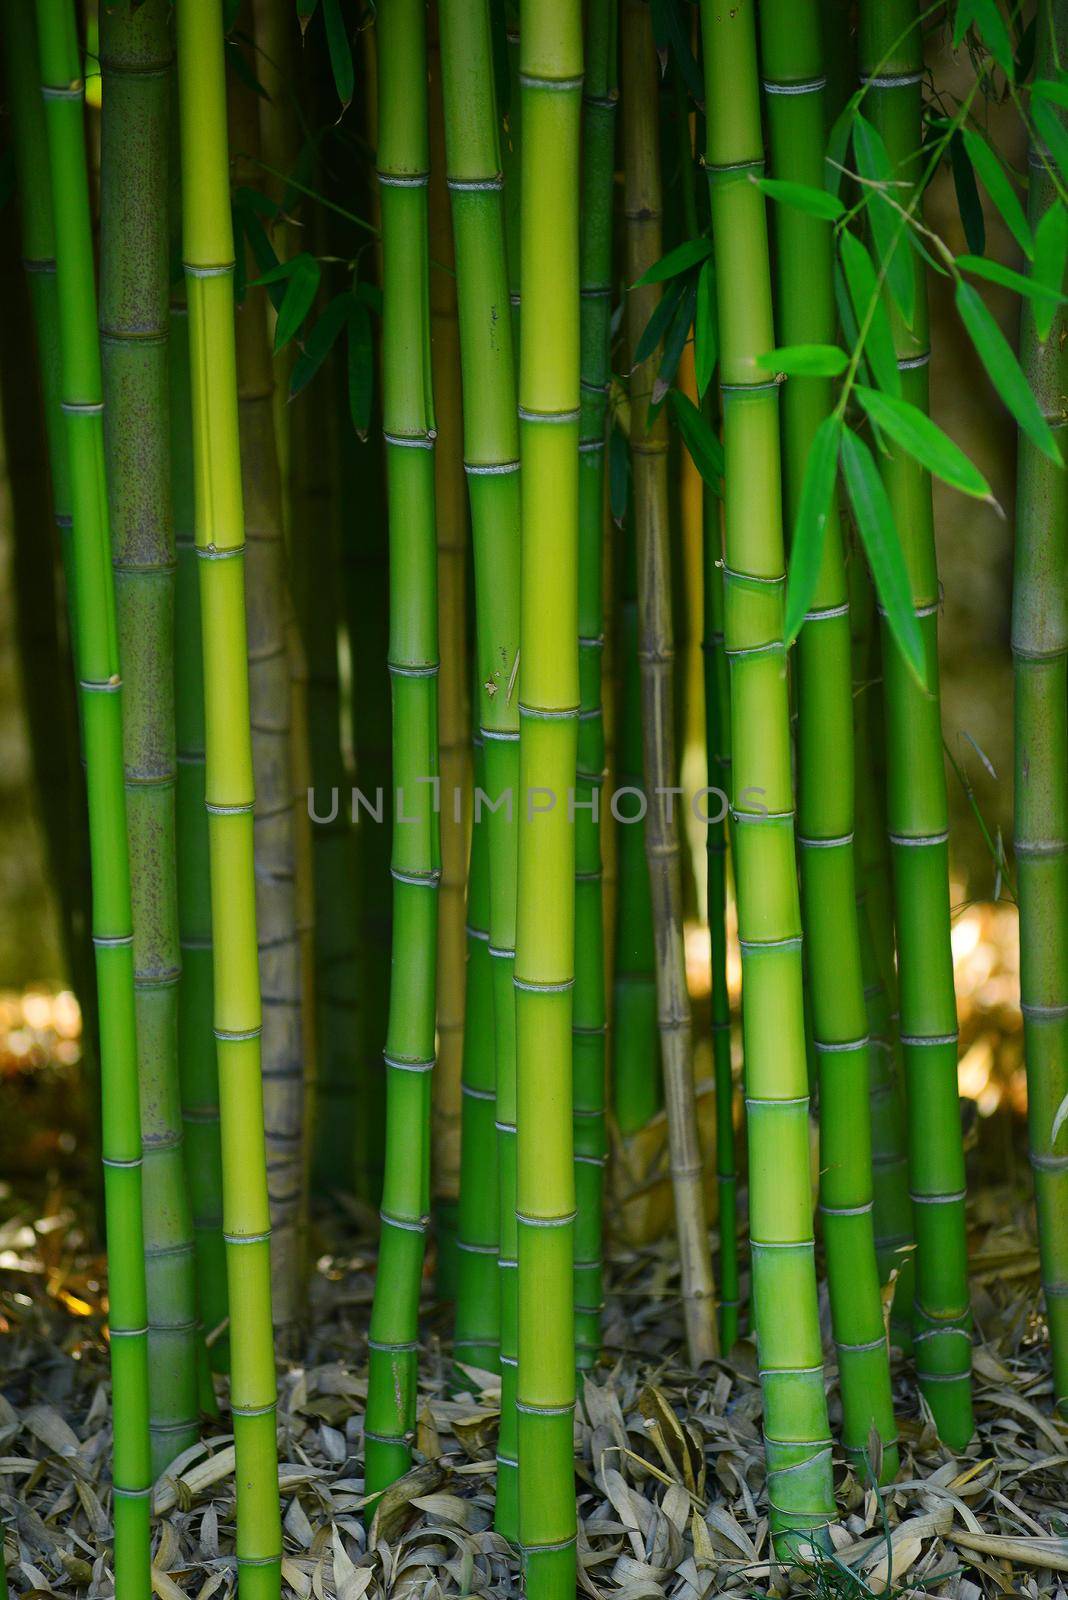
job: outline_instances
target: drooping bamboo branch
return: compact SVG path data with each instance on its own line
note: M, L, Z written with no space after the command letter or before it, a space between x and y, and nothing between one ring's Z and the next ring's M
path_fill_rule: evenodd
M695 1366L719 1352L694 1089L690 1008L686 984L676 798L673 665L674 661L667 494L667 422L662 411L652 420L649 413L655 366L653 357L632 371L630 385L630 431L638 578L638 648L641 671L643 767L646 797L645 840L653 910L659 1030L687 1341L691 1361ZM657 72L651 15L641 0L623 0L622 84L624 103L624 164L628 282L633 286L661 256L661 184L659 166ZM659 283L630 287L627 305L628 342L633 351L661 296Z
M213 945L214 1015L220 1096L224 1229L229 1290L231 1402L237 1459L237 1555L243 1600L277 1600L280 1584L281 1536L277 1479L276 1394L271 1307L270 1217L264 1137L261 1055L262 1012L256 926L252 752L245 594L245 536L241 481L233 292L234 246L231 219L222 10L218 0L177 0L182 180L182 239L189 317L196 539L205 692L205 803L208 814Z
M383 423L387 449L390 558L389 668L392 680L395 805L393 840L393 956L385 1059L387 1072L386 1165L382 1202L382 1231L370 1337L371 1356L366 1426L366 1491L373 1496L408 1468L415 1417L418 1307L429 1202L430 1076L434 1064L437 913L440 855L436 809L438 644L434 478L434 418L430 361L428 278L428 158L425 12L418 0L388 0L378 10L379 120L377 155L381 198L383 265Z
M874 1430L882 1442L882 1480L894 1479L898 1456L873 1228L868 1036L854 872L853 690L849 606L840 524L833 504L826 523L820 574L798 642L798 837L812 1023L818 1070L820 1138L820 1206L843 1409L842 1438L851 1459L861 1468ZM819 187L823 176L825 125L823 61L817 0L764 0L761 12L762 55L774 177ZM836 335L832 231L828 222L782 206L776 215L779 339L783 345L833 343ZM786 521L796 523L807 464L819 426L832 410L831 381L820 377L790 377L781 398Z
M1068 580L1068 474L1038 451L1022 432L1019 437L1016 552L1014 572L1012 637L1015 691L1015 846L1020 917L1021 1003L1024 1016L1030 1146L1036 1198L1043 1287L1051 1340L1054 1404L1063 1414L1068 1395L1068 1132L1061 1110L1068 1092ZM1020 342L1022 364L1044 414L1063 440L1068 379L1068 318L1061 304L1044 341L1039 336L1034 302L1023 300ZM1054 64L1068 61L1068 16L1064 9L1039 5L1036 77L1052 78ZM1052 206L1060 205L1049 170L1050 153L1035 143L1030 154L1029 223L1035 231Z
M938 686L937 617L939 594L929 474L897 445L889 444L881 467L908 573L926 658L926 689L919 686L885 626L883 632L888 781L887 809L894 881L901 1016L909 1126L910 1179L917 1249L914 1348L918 1376L944 1442L961 1448L972 1435L970 1325L964 1207L965 1180L957 1088L957 1025L950 940L948 868L948 814ZM865 107L885 144L900 202L908 203L908 184L915 180L921 112L922 38L917 0L863 0L860 11L860 66L869 81ZM911 328L892 306L891 322L904 400L927 410L929 358L926 289L920 257L897 244L914 276L916 310Z
M521 465L520 804L515 974L517 1060L518 1386L519 1525L527 1593L533 1600L563 1600L576 1592L576 1507L573 1470L575 1363L573 1284L575 1196L572 1125L572 1006L575 965L575 830L573 805L580 696L578 652L579 423L579 164L583 51L581 5L575 0L521 0L519 76L522 107L520 253L523 302L520 317L519 428Z
M72 523L72 605L78 617L74 631L88 797L93 894L92 914L101 1028L100 1051L113 1407L113 1477L116 1593L120 1600L143 1597L150 1589L149 1499L151 1480L146 1289L142 1213L142 1148L138 1088L133 930L123 777L122 693L104 471L103 401L84 129L84 87L73 5L67 0L37 0L39 62L50 173L58 306L60 390L67 442ZM6 11L5 47L17 29L29 28L29 9L21 2Z
M726 548L725 569L725 647L730 666L732 797L743 987L753 1304L762 1385L771 1526L780 1554L821 1541L834 1509L829 1429L823 1379L809 1184L808 1093L783 602L784 576L777 385L756 363L774 345L765 199L752 180L764 166L756 44L755 5L746 0L728 9L706 0L701 7L707 114L706 159L716 257L721 389L724 408Z

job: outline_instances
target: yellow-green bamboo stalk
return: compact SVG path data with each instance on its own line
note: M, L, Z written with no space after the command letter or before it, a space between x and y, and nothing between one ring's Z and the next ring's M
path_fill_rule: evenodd
M515 969L517 1060L517 1195L519 1307L518 1371L519 1521L527 1594L534 1600L572 1600L576 1582L576 1507L573 1474L573 1412L575 1396L575 1335L573 1315L573 1240L575 1209L572 1125L572 993L574 978L575 827L573 806L580 694L578 666L579 270L579 158L583 54L582 9L577 0L522 0L519 73L522 109L520 271L524 297L520 322L519 428L521 471L520 756L518 892Z
M231 223L223 23L220 0L177 0L182 178L183 250L187 287L191 359L196 531L203 645L206 734L206 786L211 874L215 1019L220 1089L224 1217L230 1302L231 1402L237 1460L237 1559L243 1600L276 1600L280 1587L281 1534L277 1477L276 1392L271 1312L270 1218L264 1138L261 1069L262 1015L256 925L253 781L245 604L245 536L241 481L233 294L234 244Z

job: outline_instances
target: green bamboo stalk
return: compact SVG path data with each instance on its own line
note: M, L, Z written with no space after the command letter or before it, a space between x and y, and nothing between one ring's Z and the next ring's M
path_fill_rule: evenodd
M630 432L637 559L644 782L648 809L645 819L645 845L652 897L658 1018L686 1334L691 1363L696 1366L718 1353L714 1299L694 1090L690 1010L686 984L677 818L675 814L674 661L668 515L667 420L662 411L650 418L650 399L656 368L655 354L630 374ZM657 71L650 10L639 0L623 0L622 88L627 114L624 123L624 156L627 278L631 286L662 256ZM628 342L633 351L661 297L659 283L632 286L627 301Z
M392 679L395 810L391 869L394 881L393 960L386 1053L387 1083L386 1142L381 1241L370 1334L370 1370L365 1432L366 1492L374 1496L408 1468L415 1417L419 1296L429 1201L430 1077L434 1063L437 913L440 854L434 792L437 769L437 611L433 404L429 349L426 50L425 11L419 0L387 0L378 10L379 84L378 170L381 194L383 265L383 425L387 448L390 556L390 671Z
M1012 639L1015 692L1015 846L1020 919L1021 1003L1024 1016L1030 1146L1037 1206L1042 1278L1051 1343L1055 1410L1065 1411L1068 1394L1068 1131L1056 1125L1068 1091L1068 583L1068 477L1020 432ZM1024 298L1019 349L1028 380L1051 427L1065 430L1064 396L1068 377L1068 318L1062 303L1044 342L1038 336L1033 302ZM1047 78L1068 59L1068 12L1042 4L1038 7L1036 77ZM1036 144L1030 152L1029 221L1033 231L1059 199L1049 169L1050 153Z
M729 668L724 646L723 535L720 499L705 487L703 505L705 711L708 785L719 792L708 796L707 859L707 909L710 938L711 1019L716 1107L716 1164L720 1250L718 1324L721 1351L728 1354L738 1339L741 1301L740 1272L737 1233L737 1166L734 1123L734 1086L731 1047L731 1020L727 973L727 934L726 930L728 832L724 797L730 793L730 699Z
M274 418L274 372L267 325L267 290L253 285L255 262L249 249L246 264L248 287L236 319L239 436L246 539L246 608L255 813L256 918L263 1011L261 1054L271 1238L272 1304L276 1339L292 1348L302 1314L304 1263L303 1216L304 1157L303 1128L304 1103L301 946L297 912L289 628L291 613L284 542L282 486ZM260 185L258 98L252 85L236 78L230 88L231 139L236 180L252 188ZM246 7L245 30L252 22Z
M576 1508L573 1472L575 1341L573 1302L575 1192L572 1125L572 994L575 968L575 830L571 791L575 781L580 693L578 662L579 376L579 156L583 54L581 5L574 0L522 0L519 73L522 108L520 255L523 304L520 322L519 432L521 461L520 812L515 974L517 1057L518 1386L519 1528L527 1594L534 1600L570 1600L576 1585Z
M960 1449L972 1435L970 1323L965 1230L965 1179L957 1087L957 1025L952 966L948 877L948 815L938 687L937 615L939 595L929 475L899 447L890 444L883 455L882 471L905 559L926 657L926 689L921 689L884 626L883 657L887 727L888 821L894 882L903 1048L908 1106L910 1177L917 1248L914 1352L919 1380L943 1441ZM919 145L923 51L917 0L865 0L860 9L860 65L867 82L866 111L882 136L898 186L915 181ZM929 358L926 289L920 257L906 252L915 277L916 314L910 329L891 306L891 319L904 399L927 410ZM909 190L898 187L897 198L906 205Z
M438 941L438 1057L433 1079L432 1206L436 1251L436 1291L438 1300L455 1300L459 1276L458 1209L460 1183L466 941L465 882L467 862L471 764L466 588L468 540L468 500L463 463L461 373L454 251L444 145L443 78L439 43L432 37L429 50L430 142L429 232L431 257L430 296L432 373L438 433L435 449L435 468L440 664L438 684L439 748L443 819Z
M63 650L72 670L59 695L45 707L50 725L46 733L51 750L64 747L71 765L70 780L61 791L65 814L65 842L60 879L70 975L82 1011L82 1070L90 1098L95 1100L91 1114L96 1146L100 1147L100 1084L95 1055L99 1029L95 993L96 982L90 936L91 896L86 789L78 753L81 708L76 690L70 473L65 420L62 412L57 284L50 176L38 66L36 28L33 5L12 6L6 36L4 63L20 214L20 244L30 299L44 414L53 516L63 572L52 583L51 606L63 615ZM68 725L69 739L56 737L57 708ZM40 550L50 547L38 534L33 541Z
M183 248L189 313L196 539L203 644L206 746L205 789L210 852L214 995L221 1119L224 1215L230 1312L231 1402L237 1461L237 1557L244 1600L277 1600L280 1587L281 1534L277 1480L276 1391L271 1314L270 1219L264 1139L260 1041L262 1020L256 926L252 760L245 603L244 513L242 504L233 297L234 245L231 220L222 11L219 0L177 0L182 182Z
M499 1172L498 1143L504 1138L496 1131L496 1048L494 1022L494 961L490 952L490 847L488 819L480 814L472 826L467 894L467 953L461 1119L461 1163L458 1220L458 1272L454 1344L456 1360L493 1372L500 1368ZM483 738L475 735L472 769L476 791L485 789L486 773Z
M489 5L442 0L440 10L447 166L455 242L464 410L464 453L472 523L476 612L477 709L488 800L485 816L476 790L475 828L485 830L488 859L488 953L492 967L498 1182L500 1362L502 1381L496 1527L513 1541L518 1536L516 1377L517 1343L516 1143L516 862L519 798L520 720L516 673L519 638L520 477L514 358L509 304L499 126L494 87ZM474 982L483 956L472 947Z
M136 12L123 4L101 13L100 51L102 79L100 323L105 403L105 450L120 657L124 672L123 718L126 774L126 813L131 872L142 1135L144 1150L143 1197L149 1325L150 1401L153 1471L157 1475L198 1437L195 1241L185 1169L177 1045L177 988L181 974L175 860L175 756L173 640L175 554L171 496L168 375L169 287L168 171L171 61L170 15L167 0L147 0Z
M602 699L602 663L605 624L603 596L607 405L610 382L610 343L616 82L617 0L594 0L586 12L580 255L580 345L581 349L578 598L580 704L576 790L575 983L573 1025L573 1125L577 1214L575 1234L575 1306L578 1367L594 1366L601 1345L603 1196L605 1159L606 1015L601 812L605 771L605 741Z
M784 562L780 495L778 387L755 363L774 343L765 199L752 180L764 168L753 0L742 0L729 10L704 0L701 9L707 112L707 164L716 255L726 471L725 643L731 679L731 747L747 1092L753 1304L763 1395L771 1528L781 1555L823 1540L834 1505L814 1262L809 1174L808 1107L799 909L795 857L789 711L783 632Z
M638 644L637 576L633 509L629 508L622 531L619 642L620 657L618 767L613 787L616 796L618 897L614 947L612 1037L612 1106L615 1119L623 1138L638 1132L659 1112L664 1098L657 1035L657 1007L652 906L645 841L641 690Z
M172 494L177 568L174 605L175 721L177 756L176 810L177 904L182 973L178 993L178 1054L186 1161L197 1262L198 1313L205 1335L211 1339L211 1365L222 1372L228 1366L228 1338L220 1331L229 1316L224 1232L218 1065L213 1030L214 994L208 814L205 805L205 735L204 674L195 530L194 478L188 309L183 285L172 293L169 359Z
M854 713L855 847L858 923L870 1046L870 1100L875 1247L881 1283L887 1284L896 1271L889 1329L892 1343L910 1352L912 1341L911 1312L914 1290L912 1209L909 1195L906 1121L896 995L896 971L893 943L893 911L885 811L884 732L882 720L882 665L873 587L861 552L855 549L847 568L851 626L853 630Z
M820 1205L843 1411L842 1436L847 1454L858 1467L863 1462L874 1430L883 1443L881 1482L897 1476L898 1454L873 1226L868 1034L854 870L853 694L850 620L842 535L834 503L826 522L821 570L798 643L798 841L814 1042L818 1069L820 1132ZM825 85L817 0L765 0L761 9L762 56L774 176L819 188L824 171ZM833 344L837 333L831 225L786 206L777 215L778 336L783 344ZM786 521L796 522L807 463L817 430L833 407L831 380L817 377L788 379L781 399Z
M73 6L69 0L38 0L36 11L40 72L49 163L56 262L61 396L69 456L76 649L89 808L93 891L92 914L100 1012L106 1231L109 1257L109 1311L113 1407L114 1565L118 1600L145 1596L150 1590L150 1461L147 1316L142 1210L142 1149L138 1089L133 937L123 778L122 697L104 472L103 406L84 130L84 88ZM5 43L30 22L22 0L5 8Z

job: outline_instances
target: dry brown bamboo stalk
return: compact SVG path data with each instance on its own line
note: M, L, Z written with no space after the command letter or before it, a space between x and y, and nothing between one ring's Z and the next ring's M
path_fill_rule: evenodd
M644 781L648 807L644 830L653 908L658 1015L687 1342L695 1366L719 1353L694 1088L690 1005L686 986L677 809L673 674L674 650L671 608L666 419L662 411L648 424L649 403L657 365L655 352L630 378L630 434L638 572L639 652L641 674ZM658 76L650 12L643 0L623 0L622 81L624 144L626 273L632 286L662 254L658 114ZM627 341L633 350L661 296L659 283L630 289L627 301Z

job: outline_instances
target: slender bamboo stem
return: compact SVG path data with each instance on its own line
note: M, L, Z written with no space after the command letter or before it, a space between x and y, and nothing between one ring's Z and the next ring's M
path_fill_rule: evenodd
M147 1312L142 1211L142 1146L138 1093L133 931L123 780L122 697L104 469L103 401L84 130L84 88L73 6L69 0L38 0L36 11L40 73L50 171L57 287L61 405L66 424L72 521L72 596L88 799L93 892L92 914L101 1028L101 1076L113 1409L113 1475L116 1596L139 1600L150 1591L150 1461ZM26 22L28 9L21 3L6 10L5 42Z
M245 269L249 285L236 319L239 436L246 539L246 603L255 812L256 917L263 1010L261 1057L271 1229L272 1305L276 1338L292 1346L302 1312L303 1260L304 1104L301 944L297 913L289 627L291 613L284 540L282 486L274 418L274 371L267 326L268 304L265 288L254 286L255 262L249 250ZM236 180L254 189L260 185L258 97L251 85L235 78L230 87L231 140ZM243 26L251 27L250 8L246 7Z
M579 460L579 159L583 54L581 5L575 0L522 0L519 73L522 108L520 253L523 302L520 324L519 432L521 461L520 812L515 974L517 1057L517 1191L519 1310L518 1368L519 1522L527 1593L531 1600L571 1600L576 1586L576 1507L573 1470L575 1339L573 1304L575 1194L572 1125L572 1007L575 966L575 829L573 804L580 697L578 644Z
M171 43L167 0L149 0L135 12L122 6L101 13L102 84L100 321L105 403L105 451L120 657L124 673L123 718L126 774L126 813L131 872L142 1135L145 1158L143 1189L149 1325L150 1394L153 1471L157 1475L197 1437L196 1260L184 1151L177 1049L177 992L180 964L175 857L175 746L173 670L174 542L171 495L168 375L169 285L168 173Z
M799 851L814 1043L818 1069L820 1132L820 1205L843 1410L842 1440L853 1463L862 1465L874 1429L882 1443L882 1482L896 1477L898 1456L873 1228L868 1036L854 872L853 694L850 621L842 536L834 504L825 529L821 571L798 642ZM765 0L761 10L762 63L768 102L773 172L779 178L819 187L823 177L825 122L823 61L817 0ZM783 344L834 343L836 332L831 225L784 206L777 217L779 337ZM783 460L787 522L797 518L807 460L818 428L833 408L829 378L789 378L782 398Z
M730 697L729 670L724 645L723 534L721 501L706 486L703 500L705 708L708 786L720 792L708 796L707 861L707 909L710 937L711 1020L716 1108L716 1165L720 1250L718 1324L721 1351L728 1354L738 1339L741 1299L737 1222L737 1166L734 1119L734 1085L731 1044L731 1014L727 975L727 932L728 834L725 797L730 793Z
M593 1367L600 1350L604 1168L605 1163L606 1015L601 829L605 759L602 675L605 619L603 596L607 405L609 387L616 84L617 0L595 0L586 9L582 139L583 149L580 249L581 341L578 601L580 705L576 791L575 983L573 1025L573 1126L577 1214L575 1237L575 1307L578 1366Z
M177 751L176 826L178 917L182 969L178 998L178 1050L186 1159L197 1260L198 1312L207 1337L212 1338L211 1361L216 1370L227 1369L229 1340L222 1328L229 1314L224 1230L218 1065L213 1031L214 993L208 815L205 804L205 700L198 564L195 540L195 506L188 312L183 284L172 296L169 359L172 494L177 568L175 594L175 722Z
M618 767L612 788L616 798L618 899L614 946L612 1043L612 1103L615 1120L624 1139L642 1129L662 1108L663 1082L657 1036L657 1003L651 893L645 846L645 811L638 628L637 575L633 511L630 507L622 530L620 567L619 648L620 657Z
M488 951L492 969L499 1210L501 1418L495 1522L498 1531L513 1540L518 1536L516 1374L518 1327L516 1213L516 863L520 774L520 712L516 678L519 637L520 477L514 358L508 292L500 139L493 75L489 4L459 6L456 0L441 0L441 17L448 173L455 240L464 408L464 451L473 534L476 613L477 708L488 802L485 811L476 791L475 828L484 830L488 861ZM472 950L472 981L477 982L483 953ZM488 1207L479 1239L466 1242L488 1245Z
M1068 1133L1059 1112L1068 1094L1068 581L1068 475L1034 447L1022 432L1019 438L1016 553L1014 573L1012 638L1015 688L1015 842L1021 942L1021 1003L1024 1016L1030 1145L1037 1206L1042 1278L1052 1350L1054 1406L1063 1412L1068 1403ZM1062 304L1044 342L1038 338L1032 301L1024 299L1020 339L1021 361L1047 420L1064 435L1066 386L1068 382L1068 317ZM1037 78L1049 78L1068 58L1068 13L1042 4L1038 9ZM1029 221L1033 231L1058 199L1048 170L1049 152L1035 146L1030 153Z
M752 179L764 166L756 53L755 6L745 0L728 10L705 0L701 8L707 111L707 165L716 256L726 472L725 647L730 664L732 769L746 1073L753 1305L762 1383L771 1526L780 1554L822 1541L834 1504L813 1249L808 1140L808 1089L802 983L800 914L796 873L788 693L783 638L784 563L780 490L778 392L755 362L774 345L765 201Z
M495 1372L500 1366L500 1305L502 1281L499 1265L499 1146L504 1136L497 1133L496 1048L494 1017L494 961L490 949L490 845L488 820L480 814L472 826L466 912L467 953L461 1125L461 1164L458 1221L459 1254L454 1346L457 1361ZM476 792L486 788L486 768L482 735L474 739L473 774ZM514 1430L514 1401L511 1414Z
M886 823L881 655L873 587L861 552L856 548L847 570L853 638L854 705L855 849L858 923L870 1046L870 1099L875 1247L881 1283L894 1282L890 1326L891 1342L909 1352L912 1342L911 1310L914 1293L914 1245L908 1175L907 1138L893 940L893 908Z
M651 419L649 402L655 374L655 355L631 372L630 419L638 582L638 640L642 698L643 771L648 809L645 819L645 845L652 897L658 1017L686 1333L691 1363L696 1366L719 1352L694 1089L690 1008L686 984L676 798L674 660L668 515L667 426L663 412ZM624 163L628 281L633 285L662 254L656 54L649 9L639 0L622 0L622 89L627 112L624 122ZM633 350L661 296L659 283L630 288L627 304L628 342Z
M444 145L443 78L439 44L431 39L429 77L431 173L429 196L431 353L438 436L435 448L435 485L438 552L438 608L441 665L438 686L439 742L443 823L438 945L438 1058L433 1084L432 1198L437 1249L436 1283L438 1299L455 1300L459 1273L457 1238L460 1181L466 938L465 887L471 767L466 639L467 491L463 463L461 376L454 251Z
M206 734L205 803L208 814L213 942L214 1014L220 1095L224 1215L230 1311L231 1397L237 1464L237 1555L243 1600L277 1600L280 1584L281 1535L277 1481L276 1392L271 1312L270 1218L264 1138L261 1062L262 1011L256 928L252 751L245 602L245 534L241 482L233 293L234 251L230 206L223 26L220 0L177 0L182 176L183 249L189 314L196 541L202 629Z
M888 445L881 467L905 559L926 657L926 689L920 688L884 626L883 647L889 785L887 807L894 881L903 1048L908 1104L910 1177L917 1248L914 1352L920 1384L944 1442L960 1449L972 1435L970 1325L965 1228L965 1180L957 1085L957 1026L951 949L948 874L948 814L938 686L937 617L939 594L929 475L898 446ZM919 141L923 55L918 0L864 0L860 12L860 64L868 78L867 113L882 135L897 184L914 182ZM926 287L920 257L908 254L916 282L914 326L910 328L892 307L891 319L904 399L928 409L928 337Z
M383 259L383 423L387 449L390 555L390 667L393 701L393 752L396 793L393 838L393 960L386 1048L387 1112L381 1243L370 1334L370 1369L366 1427L366 1492L374 1495L408 1469L415 1416L418 1310L429 1196L430 1076L434 1064L437 913L440 855L436 809L438 645L434 479L434 437L428 287L428 158L425 13L420 0L388 0L378 9L379 123L377 155L381 198Z
M59 792L64 802L64 847L61 876L70 975L82 1012L82 1071L90 1097L96 1096L90 1114L96 1146L100 1147L100 1084L95 1058L99 1028L95 993L96 979L90 935L91 897L87 798L79 751L81 705L76 692L76 658L70 476L65 418L61 406L58 297L49 161L40 84L34 6L8 6L3 55L19 204L22 260L29 292L44 412L53 517L63 572L52 581L51 605L62 634L63 656L71 668L59 695L44 707L48 717L47 739L53 756L64 746L71 765L70 779ZM57 709L68 725L69 739L63 741L56 733ZM49 551L49 543L35 534L36 549ZM33 686L35 695L47 687L43 680ZM16 557L24 571L22 551ZM102 1190L94 1196L99 1206Z

